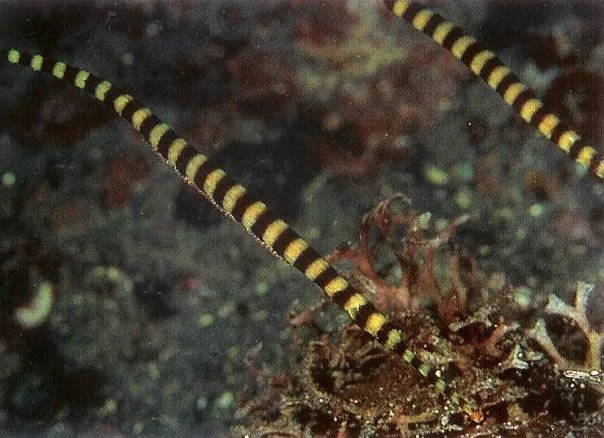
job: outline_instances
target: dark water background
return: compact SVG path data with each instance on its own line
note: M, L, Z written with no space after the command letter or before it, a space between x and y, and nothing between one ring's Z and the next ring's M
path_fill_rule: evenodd
M597 284L597 302L603 296L604 189L522 121L486 86L474 78L444 50L400 20L394 20L378 2L214 1L200 2L0 2L0 46L40 52L91 71L128 90L201 151L213 157L325 253L356 237L362 214L393 193L404 192L417 209L448 220L467 212L474 217L459 238L486 271L504 273L508 282L529 287L536 295L554 293L569 301L577 279ZM0 434L38 436L222 435L235 422L238 397L248 380L247 351L261 345L258 362L275 370L285 366L289 355L288 308L318 303L321 293L291 268L271 257L236 225L222 217L157 158L129 126L93 99L63 84L5 63L0 69L0 378ZM443 12L496 52L530 85L577 125L578 131L602 145L603 3L596 1L464 1L446 5ZM25 329L14 320L15 310L31 301L43 280L53 283L54 298L49 316L37 328ZM602 323L602 308L594 304L591 318Z

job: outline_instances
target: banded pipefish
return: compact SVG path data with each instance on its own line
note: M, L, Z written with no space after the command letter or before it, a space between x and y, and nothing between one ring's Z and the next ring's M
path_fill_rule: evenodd
M586 168L600 181L604 181L604 158L602 153L598 153L596 147L585 140L570 126L545 106L530 87L526 86L503 62L495 53L484 47L473 37L467 34L462 28L447 20L438 13L414 1L400 0L385 0L385 4L397 17L401 17L419 31L425 33L468 67L472 74L481 79L500 95L506 103L514 109L524 121L538 129L540 133L555 144L571 158Z
M415 352L410 349L401 330L394 324L343 277L287 223L272 212L265 203L252 197L245 188L230 177L208 157L198 151L127 92L89 72L38 54L31 54L14 49L10 49L1 55L10 63L28 67L35 71L48 73L57 79L83 90L112 107L116 114L131 124L151 146L154 152L178 173L185 182L193 187L219 211L227 217L237 222L263 246L274 255L281 258L301 272L324 291L327 296L344 310L355 324L374 337L389 350L396 352L456 405L465 411L473 421L481 421L482 415L474 402L458 394L441 374L441 370L420 360Z

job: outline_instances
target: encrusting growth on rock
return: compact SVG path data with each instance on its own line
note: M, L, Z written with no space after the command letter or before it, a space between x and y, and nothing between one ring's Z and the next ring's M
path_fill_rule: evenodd
M554 342L534 344L535 330L529 323L540 303L526 303L522 289L506 285L495 275L487 275L478 270L470 257L462 255L455 232L470 219L462 215L439 228L430 214L411 211L407 197L397 195L382 202L362 220L358 245L339 248L328 258L349 267L346 277L368 295L375 297L379 310L390 316L407 336L405 340L415 350L422 361L450 380L454 393L477 400L484 415L484 425L468 423L459 411L426 385L410 367L382 348L356 327L345 325L327 333L315 320L325 303L300 313L292 319L292 337L297 359L291 366L291 373L275 375L266 370L257 373L251 353L249 363L254 383L244 397L240 413L248 422L236 430L246 436L272 436L280 430L282 436L365 436L388 437L413 435L422 436L447 436L451 433L516 433L562 437L570 430L585 432L604 425L601 409L604 395L600 375L600 364L574 364L551 352ZM586 324L585 306L591 286L579 282L577 289L579 310L553 300L538 316L561 312L579 325ZM585 358L593 356L595 349L591 344Z

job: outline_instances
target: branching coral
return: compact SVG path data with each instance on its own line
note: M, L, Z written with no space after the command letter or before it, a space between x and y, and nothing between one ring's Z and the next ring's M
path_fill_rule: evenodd
M587 350L582 360L576 362L566 358L552 340L548 332L545 320L541 317L529 332L529 336L535 340L560 368L567 370L602 371L602 344L604 340L604 328L600 328L599 331L592 327L587 317L587 305L590 295L594 290L594 285L582 282L578 282L576 286L574 306L570 306L555 295L550 294L548 303L544 311L546 315L553 315L569 319L572 325L578 328L587 342Z
M416 312L429 301L435 306L439 319L446 324L452 322L466 308L468 299L468 287L462 279L469 279L475 270L471 260L465 258L448 243L459 227L469 220L469 216L464 215L439 228L429 213L420 214L409 209L409 201L404 195L398 194L381 202L368 214L364 217L359 234L359 243L357 247L345 247L337 249L329 258L334 262L345 260L352 262L356 269L368 280L363 283L371 283L377 308L394 316L398 312ZM385 262L387 266L378 266L384 263L384 248L395 258ZM400 278L393 281L386 278L389 273L396 275L400 270ZM478 278L474 276L473 283L477 282Z

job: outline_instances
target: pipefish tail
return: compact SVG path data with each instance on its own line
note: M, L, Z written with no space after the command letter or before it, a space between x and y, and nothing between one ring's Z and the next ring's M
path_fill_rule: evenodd
M505 102L515 110L525 122L533 126L544 136L555 144L571 158L589 170L600 182L604 181L604 156L585 140L559 117L548 109L529 87L522 83L516 74L512 72L494 52L485 48L473 37L467 34L462 28L447 20L438 13L414 1L400 0L385 0L385 5L396 17L401 17L419 31L424 33L446 49L469 69L473 75L481 79L501 96Z
M83 90L102 102L112 107L116 114L127 121L151 145L152 151L174 169L183 180L194 188L225 216L237 222L263 246L270 252L294 267L323 290L327 296L344 310L355 324L374 337L389 350L398 353L455 406L461 408L474 422L480 422L484 417L473 401L457 393L438 368L424 362L409 347L401 330L382 313L344 278L288 224L270 211L265 203L252 197L244 187L229 176L209 158L190 145L171 128L157 117L146 107L125 91L89 72L38 54L31 54L10 48L1 55L10 63L28 67L37 72L49 73L55 78Z

